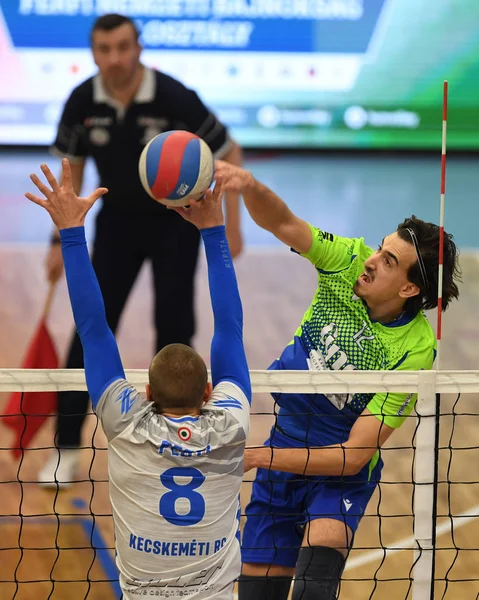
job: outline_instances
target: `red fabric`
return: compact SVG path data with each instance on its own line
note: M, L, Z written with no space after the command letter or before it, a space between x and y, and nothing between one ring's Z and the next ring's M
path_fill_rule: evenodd
M15 458L19 458L22 453L22 449L26 448L50 413L57 411L57 392L15 392L10 395L5 408L3 420L5 424L15 432L15 438L11 450ZM57 369L59 365L58 356L51 337L44 319L41 320L28 348L22 367L26 369Z

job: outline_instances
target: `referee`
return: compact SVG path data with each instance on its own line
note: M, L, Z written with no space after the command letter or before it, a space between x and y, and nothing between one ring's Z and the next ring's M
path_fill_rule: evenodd
M241 166L242 150L229 136L225 127L205 106L196 94L168 75L145 67L140 61L141 51L138 30L129 18L116 14L109 14L96 19L91 32L92 54L99 73L73 90L65 105L52 151L70 160L74 190L80 194L86 159L90 155L96 163L101 186L109 188L97 217L92 261L102 291L109 327L115 332L130 291L144 261L151 260L155 295L154 317L157 351L171 343L191 344L195 329L194 304L194 281L200 238L197 228L174 212L153 201L142 188L138 174L138 162L142 149L155 136L163 131L182 129L196 133L207 142L216 157ZM68 486L75 478L82 427L88 407L89 395L85 392L59 392L56 444L60 455L54 452L39 474L39 482L45 486ZM227 236L233 258L241 252L242 243L239 220L239 196L228 193L225 198L227 219ZM63 263L59 234L55 231L46 264L48 280L54 283L63 273ZM83 353L79 338L75 333L69 349L66 368L83 368ZM181 319L172 319L171 314L181 315Z

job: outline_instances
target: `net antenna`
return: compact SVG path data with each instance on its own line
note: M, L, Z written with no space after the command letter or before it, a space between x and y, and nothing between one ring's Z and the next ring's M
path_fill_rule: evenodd
M437 345L436 370L440 369L442 331L442 304L443 282L444 239L445 200L446 172L446 150L447 128L448 89L448 81L444 81L443 88L443 109L442 132L441 176L440 201L439 239L438 276L438 294L437 317Z
M441 181L438 274L437 339L437 353L434 370L427 374L432 378L428 385L426 381L418 390L418 398L416 407L419 423L416 431L415 470L414 512L415 557L413 570L414 582L412 600L433 600L435 589L437 513L439 445L441 397L439 393L432 393L440 366L442 329L442 301L443 279L445 186L448 82L444 80L443 91L442 150L441 159Z

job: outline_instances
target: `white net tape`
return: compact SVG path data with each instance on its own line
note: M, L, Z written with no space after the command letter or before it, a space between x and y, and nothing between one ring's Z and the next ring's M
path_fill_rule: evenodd
M260 393L269 392L298 393L346 393L353 389L355 393L392 392L418 392L421 385L433 385L437 393L479 393L479 371L339 371L280 371L250 370L253 391ZM80 369L63 369L53 370L31 369L0 369L0 392L23 391L53 391L86 390L84 371ZM142 369L126 370L126 378L133 386L144 386L148 381L148 372Z

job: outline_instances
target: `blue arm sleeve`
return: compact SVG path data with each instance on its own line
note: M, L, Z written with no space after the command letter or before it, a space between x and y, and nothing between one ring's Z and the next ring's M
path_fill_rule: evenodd
M107 323L103 299L97 279L91 263L86 243L84 226L60 230L60 235L68 289L76 327L83 346L85 371L87 385L94 409L106 388L114 381L125 377L118 348L114 337Z
M224 226L200 230L205 247L208 266L208 273L210 292L214 317L214 334L211 347L211 366L213 385L226 380L235 383L245 394L251 403L251 386L249 372L243 342L243 319L242 306L233 264L229 249Z

